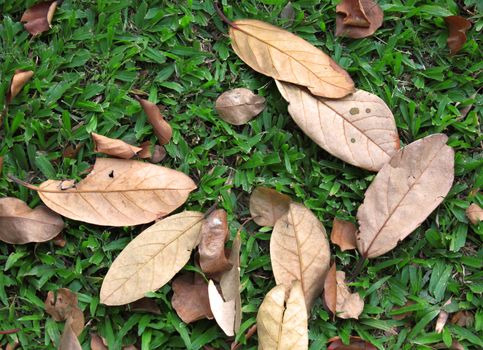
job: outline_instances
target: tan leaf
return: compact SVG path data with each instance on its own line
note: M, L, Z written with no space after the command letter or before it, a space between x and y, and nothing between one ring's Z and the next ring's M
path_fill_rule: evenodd
M172 136L172 129L169 123L165 121L157 105L147 100L139 98L138 96L135 96L147 115L148 121L152 126L154 130L154 132L160 143L162 145L168 144Z
M345 319L351 318L358 319L358 316L362 313L364 306L364 302L358 293L350 293L349 289L346 284L345 279L345 272L341 271L336 271L337 293L336 316Z
M244 88L238 88L224 92L218 97L216 101L215 107L222 119L231 124L236 125L241 125L245 124L250 120L261 112L265 107L265 98L254 94L251 90Z
M47 1L45 2L41 2L37 4L26 10L22 16L20 21L24 23L25 28L31 35L35 36L47 31L51 28L51 22L58 4L58 1Z
M41 199L48 207L63 216L73 219L99 225L112 226L126 226L137 225L150 222L167 215L185 202L189 194L196 186L190 178L181 172L155 165L133 160L125 160L109 158L98 158L91 173L84 179L74 186L66 185L66 181L47 180L37 187L18 181L29 188L38 191Z
M62 336L61 335L60 344L57 350L82 350L81 344L80 344L76 334L73 329L72 326L72 319L68 318L65 324Z
M301 38L287 31L261 21L248 19L234 21L229 30L229 34L232 41L232 46L237 55L254 70L258 72L279 80L307 87L314 95L332 98L340 98L354 92L354 83L347 72L339 66L325 53Z
M270 188L262 187L257 187L252 193L250 197L249 207L251 216L256 223L261 226L274 226L277 220L287 212L291 201L290 197Z
M138 156L143 159L149 159L150 162L154 163L158 163L162 161L166 156L167 154L165 148L162 146L157 144L152 146L150 141L147 141L142 144L141 145L142 150L138 153Z
M336 266L334 261L329 269L324 281L324 299L327 309L333 314L334 318L336 314L337 298L337 291Z
M144 297L138 300L137 300L130 304L130 309L133 311L146 312L158 315L162 314L161 313L161 311L159 307L154 299Z
M448 312L441 310L438 316L435 327L435 332L439 334L440 333L442 332L445 325L448 319Z
M91 336L90 347L91 345L91 350L108 350L107 346L105 345L103 340L99 335L92 333Z
M314 300L322 293L325 275L329 269L330 255L329 244L327 240L324 226L310 210L301 204L291 203L288 212L276 222L270 241L270 254L273 273L277 284L283 284L288 290L294 280L300 280L308 310L310 310Z
M469 220L473 225L477 225L479 222L483 220L483 210L478 204L474 203L472 203L466 210L466 215Z
M200 265L203 272L209 274L213 274L226 271L232 267L225 255L225 243L228 238L229 230L228 232L227 215L226 211L221 208L210 213L203 223L201 231L201 240L199 246Z
M7 92L6 99L6 103L9 104L13 99L22 89L28 81L30 81L34 73L33 71L16 70L14 75L11 80L9 89Z
M217 288L212 280L210 280L208 286L208 291L210 308L217 323L227 336L234 336L234 326L236 310L235 309L235 300L229 300L225 301L219 292Z
M257 316L257 327L259 344L257 349L270 350L289 350L294 349L301 350L308 349L308 334L307 311L305 306L304 295L300 282L296 281L291 289L288 299L285 306L285 301L286 289L284 285L279 285L273 288L265 297L259 308Z
M345 345L339 337L334 337L328 340L329 344L327 350L378 350L375 346L363 340L359 337L355 336L350 336L349 344Z
M100 293L101 303L108 305L122 305L142 298L146 292L157 290L165 284L188 262L192 250L198 245L200 238L201 225L203 220L203 214L198 212L186 211L166 218L156 223L145 230L130 242L115 260L111 266L103 282Z
M365 258L373 258L381 255L391 250L402 240L418 227L442 201L451 188L454 176L454 152L452 148L446 145L447 136L443 134L435 134L413 142L396 153L391 159L378 173L366 192L364 202L358 209L357 218L359 223L358 250Z
M82 311L78 306L77 295L68 289L66 288L60 288L55 293L51 291L48 292L45 302L45 311L56 321L66 321L72 329L75 335L79 336L84 328L85 319Z
M399 148L399 139L393 114L382 99L366 91L358 90L353 94L338 100L333 100L317 98L298 86L277 81L277 86L284 99L289 102L288 111L301 130L321 147L333 155L351 164L368 170L377 171L382 167Z
M339 246L342 252L343 251L355 249L357 245L356 240L356 234L357 230L355 225L352 222L341 220L334 218L333 223L333 227L331 233L331 242Z
M212 319L213 315L210 307L208 291L208 284L199 274L187 273L179 276L172 281L172 288L174 293L171 302L178 315L185 323L190 323L205 318Z
M370 36L382 25L384 16L383 12L379 5L373 0L344 0L337 5L336 10L337 14L336 19L336 36L344 36L352 38L362 38Z
M34 209L30 209L28 205L20 199L8 197L0 198L0 240L12 244L24 244L32 242L44 242L52 239L60 233L64 227L64 222L60 216L44 206L39 206Z
M467 31L472 25L470 21L460 16L449 16L444 18L447 25L449 33L448 35L447 42L451 54L455 54L462 49L467 39L466 34Z
M95 152L101 153L115 157L125 159L129 159L137 155L142 149L142 148L130 145L125 142L117 139L113 139L94 133L91 134L93 140L95 144Z

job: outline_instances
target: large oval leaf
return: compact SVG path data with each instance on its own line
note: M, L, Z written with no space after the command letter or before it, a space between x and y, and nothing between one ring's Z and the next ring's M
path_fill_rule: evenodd
M349 163L362 168L374 171L378 171L399 148L399 139L393 114L382 99L366 91L358 90L353 94L338 100L332 100L315 97L306 90L295 85L277 81L277 86L284 99L289 102L288 111L301 130L321 147L333 155Z
M188 261L192 251L199 243L203 214L198 212L186 211L161 220L145 230L129 243L112 264L103 282L100 293L101 303L108 305L120 305L129 303L141 298L148 292L157 290L169 281Z
M237 55L247 64L256 71L279 80L296 84L307 87L314 95L332 98L340 98L354 92L354 83L347 72L340 67L326 54L301 38L285 30L258 20L243 19L235 21L228 31L232 41L232 46Z
M357 241L358 249L364 257L371 258L379 256L393 249L399 241L403 239L416 229L443 200L451 188L454 176L454 152L452 148L446 145L447 136L443 134L435 134L414 142L400 150L391 159L379 172L367 190L363 204L358 209L357 218L360 226Z

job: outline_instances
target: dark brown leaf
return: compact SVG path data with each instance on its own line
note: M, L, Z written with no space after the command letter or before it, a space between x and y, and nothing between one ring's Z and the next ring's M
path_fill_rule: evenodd
M337 15L336 20L336 36L344 36L352 38L363 38L371 35L382 25L384 15L382 10L374 0L343 0L336 8Z
M329 345L327 350L378 350L375 346L363 340L359 337L355 336L350 336L350 343L347 345L343 344L342 340L338 337L336 337L329 339Z
M171 302L178 315L185 323L190 323L205 318L212 319L213 315L210 308L208 293L208 285L204 279L200 275L191 273L186 273L175 278L172 283L172 288L174 293Z
M334 218L333 222L333 226L330 239L332 243L338 245L342 251L354 249L357 247L356 236L356 231L357 231L356 227L352 222L341 220Z
M34 36L38 35L44 32L49 30L51 26L51 22L58 4L58 1L48 1L44 2L41 2L33 6L25 11L20 21L24 23L24 26L27 31Z
M161 311L159 307L154 299L144 297L130 304L131 310L134 311L146 312L158 315L162 314L161 313Z
M236 125L241 125L245 124L250 120L261 112L265 107L265 98L254 94L251 90L244 88L237 88L225 92L218 97L215 107L222 119L231 124Z
M467 39L466 34L467 30L471 27L471 22L468 20L460 16L449 16L444 18L447 25L449 32L447 42L451 54L456 54L464 45Z
M33 71L16 70L13 77L12 78L9 89L7 92L6 99L6 103L9 104L13 99L22 89L25 85L32 77L34 73Z
M0 175L1 175L3 167L3 158L4 160L3 156L0 156Z
M169 123L165 121L157 105L147 100L139 98L138 96L135 96L138 101L141 105L148 118L148 122L153 126L154 132L160 143L162 145L168 144L172 136L172 129Z
M467 327L471 326L474 322L474 317L472 313L469 311L463 310L455 313L451 318L450 323L455 324L462 327Z

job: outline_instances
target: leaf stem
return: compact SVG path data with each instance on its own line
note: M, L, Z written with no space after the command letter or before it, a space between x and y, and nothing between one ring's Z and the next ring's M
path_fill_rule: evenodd
M39 191L39 189L38 187L31 184L22 180L21 180L10 174L7 174L7 177L12 181L18 184L27 188L35 191Z
M235 29L239 29L238 26L228 19L224 13L223 12L220 6L219 1L216 1L214 4L215 9L220 19L228 25Z
M4 330L0 330L0 334L3 335L16 333L20 331L20 328L16 328L14 329Z
M355 267L351 273L351 275L349 279L351 282L358 276L362 269L366 260L367 260L366 256L362 256L359 260Z

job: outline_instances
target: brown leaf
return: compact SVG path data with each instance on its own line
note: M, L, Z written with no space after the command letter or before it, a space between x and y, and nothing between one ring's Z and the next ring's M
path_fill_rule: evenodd
M172 136L172 129L169 123L165 121L157 105L147 100L139 98L140 97L136 96L135 97L141 105L148 118L148 122L153 126L154 132L160 143L162 145L168 144Z
M284 99L289 102L288 111L301 130L321 147L333 155L353 165L373 171L378 171L399 148L399 139L393 114L382 99L366 91L358 90L353 94L342 99L334 100L317 98L298 86L277 81L277 86Z
M200 275L191 273L187 273L179 276L172 281L172 288L174 293L171 302L178 315L185 323L190 323L205 318L212 319L213 315L210 307L208 293L208 285Z
M0 198L0 240L12 244L24 244L32 242L44 242L52 239L60 233L64 227L64 223L61 217L46 207L41 205L31 210L28 205L20 199L8 197Z
M382 9L379 6L374 0L342 0L342 2L337 5L336 10L337 14L336 19L336 36L343 36L353 38L362 38L370 36L382 25L384 16Z
M16 70L14 75L11 80L9 90L7 91L6 100L6 104L10 104L13 99L22 89L28 81L30 81L34 73L33 71Z
M64 237L64 236L61 231L61 233L60 233L52 239L53 244L57 246L62 248L65 247L66 243L67 243L65 238Z
M287 23L291 25L294 21L295 17L295 11L291 2L289 1L282 10L280 16L280 18L284 19L288 22Z
M447 311L441 310L438 316L435 327L435 332L438 333L438 334L442 332L444 327L446 323L448 318L448 313L446 312Z
M63 150L62 154L64 158L66 158L75 159L80 150L85 144L83 143L79 143L74 147L73 145L69 145Z
M477 225L479 222L483 220L483 210L478 204L474 203L472 203L466 210L466 215L469 220L473 225Z
M463 327L467 327L471 326L474 322L474 317L472 313L468 311L464 310L455 313L451 318L450 322L459 326Z
M66 288L59 288L55 294L51 291L48 292L45 302L45 311L56 321L66 321L72 329L75 335L79 336L84 328L84 316L82 311L78 306L77 295L68 289Z
M391 159L378 173L366 192L364 201L358 210L357 217L359 224L359 231L357 242L359 252L366 258L373 258L381 255L391 250L402 240L417 228L442 201L451 188L454 176L454 152L452 148L446 145L447 136L443 134L435 134L413 142L396 153Z
M217 323L227 336L235 336L234 327L236 312L235 304L235 300L229 300L225 301L212 280L210 280L208 286L208 291L210 308Z
M225 255L225 242L227 241L229 232L227 222L227 212L221 208L212 212L204 221L201 230L201 239L199 247L200 265L203 272L207 274L214 274L225 271L231 268L231 265Z
M129 303L144 297L145 293L149 291L154 291L160 288L170 280L188 262L192 250L199 244L203 214L198 212L184 211L159 221L145 230L130 242L113 262L103 282L100 293L101 303L108 305L121 305Z
M139 299L130 304L130 307L132 311L146 312L158 315L162 314L161 313L161 311L155 300L148 298L144 297L144 298Z
M333 222L333 226L330 238L332 243L338 245L342 251L350 250L355 249L357 245L356 240L356 234L357 230L355 225L352 222L341 220L334 218Z
M31 35L36 36L44 32L49 30L51 27L51 22L58 4L58 1L47 1L45 2L41 2L33 6L25 11L20 21L24 23L25 28Z
M103 340L99 335L92 333L91 334L91 343L90 341L91 350L108 350L107 346L105 345Z
M3 156L0 156L0 175L1 175L3 167L3 160L4 160Z
M62 215L71 219L99 225L112 226L126 226L137 225L150 222L167 215L185 202L189 194L196 186L192 180L183 173L164 167L133 160L125 160L109 158L98 158L91 173L75 186L65 186L65 181L47 180L37 187L21 182L21 184L39 192L39 196L49 208Z
M305 306L304 295L300 281L295 281L291 290L287 301L285 305L286 287L283 285L278 285L271 290L265 297L259 308L257 316L257 326L259 345L259 349L268 350L289 350L294 349L301 350L308 349L308 334L307 311Z
M130 145L125 142L121 140L116 139L112 139L95 133L91 133L91 135L95 145L95 152L101 153L115 157L125 159L130 159L137 155L142 149L142 148Z
M287 31L264 22L256 20L245 19L235 21L228 31L232 42L232 46L237 55L254 70L275 79L307 87L314 95L332 98L340 98L354 92L354 83L347 72L339 66L326 54L303 39Z
M12 344L13 343L8 343L6 346L5 350L13 350L17 349L20 345L20 344L17 340Z
M462 49L467 39L466 34L467 31L472 25L470 21L460 16L449 16L444 18L447 25L449 33L447 41L448 46L451 54L455 54Z
M325 304L327 308L333 315L335 320L337 301L337 292L336 265L334 261L329 269L324 281L324 298Z
M265 98L254 94L251 90L244 88L238 88L224 92L216 100L215 108L223 120L234 125L241 125L245 124L262 111L265 107Z
M355 336L350 336L350 341L349 345L344 345L340 337L336 337L329 339L329 345L327 350L378 350L375 346L363 340L359 337Z
M277 220L287 212L291 201L290 197L270 188L262 187L257 187L252 193L250 197L249 207L251 216L256 223L261 226L274 226Z
M68 318L65 324L63 333L61 337L60 344L58 348L58 350L82 350L81 344L80 344L76 334L73 329L72 326L72 319Z
M322 293L325 275L329 269L330 255L329 244L326 237L325 228L315 215L306 207L297 203L291 203L288 212L277 221L273 230L270 242L270 255L274 277L277 284L283 284L288 290L294 280L299 280L304 293L308 311L310 311L313 301Z
M138 153L138 156L143 159L149 159L150 162L154 163L158 163L162 161L166 156L167 155L166 151L164 147L159 145L155 145L151 147L151 145L150 141L147 141L142 144L141 145L142 150Z

